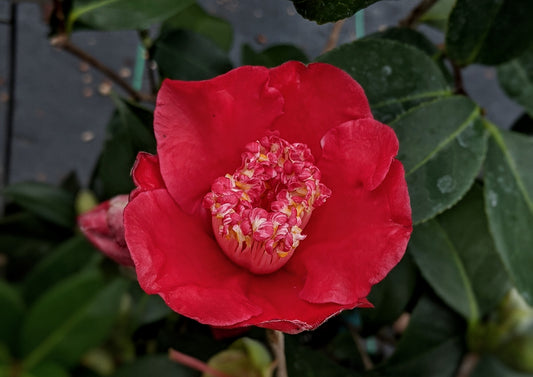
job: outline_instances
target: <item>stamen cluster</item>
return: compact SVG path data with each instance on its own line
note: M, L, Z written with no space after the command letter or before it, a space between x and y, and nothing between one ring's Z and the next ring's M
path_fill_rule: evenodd
M251 247L257 252L263 252L283 258L289 255L305 237L301 232L308 222L314 208L323 204L331 194L331 190L320 182L321 174L319 170L314 164L314 159L309 148L303 143L290 143L276 135L271 135L246 145L242 158L242 165L232 175L228 174L215 180L209 193L204 197L204 206L210 209L213 216L214 231L219 233L216 239L236 240L237 244L231 243L235 248L234 252L239 252Z

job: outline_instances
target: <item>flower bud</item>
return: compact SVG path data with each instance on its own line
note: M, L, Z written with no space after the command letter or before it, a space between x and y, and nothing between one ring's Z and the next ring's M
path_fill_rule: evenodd
M213 368L229 375L237 377L271 377L273 369L271 356L265 346L261 343L252 339L244 337L236 341L227 349L215 355L209 360L208 365ZM202 377L213 377L209 374L203 374Z
M133 266L133 262L125 241L123 215L124 209L128 202L128 195L119 195L97 206L89 212L84 213L78 217L78 224L80 229L90 242L107 256L122 265L129 266Z

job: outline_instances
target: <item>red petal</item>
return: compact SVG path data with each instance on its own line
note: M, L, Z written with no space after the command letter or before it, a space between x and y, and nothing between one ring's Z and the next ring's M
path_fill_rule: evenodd
M280 132L281 137L291 142L298 142L308 144L317 161L321 154L320 138L330 129L350 120L372 117L369 105L363 90L359 84L345 72L329 64L315 63L306 66L301 63L292 61L271 70L270 74L271 78L270 85L280 90L285 101L284 110L284 115L276 121L275 126Z
M139 193L165 187L165 185L161 176L158 156L144 152L140 152L137 156L136 160L132 169L132 177L137 188L131 192L130 197L132 199L138 195Z
M305 231L308 235L285 268L307 274L304 288L301 293L301 298L318 303L335 302L341 304L352 303L368 295L371 287L382 279L399 262L405 251L412 228L409 200L403 167L399 161L394 160L386 177L375 190L369 191L365 187L350 180L344 182L344 176L337 175L338 169L322 170L325 184L332 188L333 193L324 206L316 210ZM343 172L346 162L339 162L338 167Z
M165 189L143 192L130 202L125 211L126 240L136 267L138 281L143 289L150 294L160 294L171 308L181 314L207 324L222 327L246 320L260 313L261 309L249 302L243 294L242 278L244 271L231 263L222 253L213 237L205 232L204 228L196 219L184 214Z
M190 214L194 213L200 208L203 197L209 190L214 179L234 170L240 165L242 153L245 145L265 135L266 131L271 128L275 119L281 115L283 100L277 90L267 86L268 82L268 70L263 67L241 67L208 81L190 82L165 80L159 92L154 121L162 176L170 194L185 212Z
M368 118L355 121L350 121L330 130L321 140L323 155L319 165L322 172L327 171L330 176L335 175L335 179L343 185L357 186L361 184L368 190L372 190L378 186L386 176L390 165L397 153L399 146L397 138L393 130L389 127L373 119ZM328 182L324 181L326 185L333 189Z

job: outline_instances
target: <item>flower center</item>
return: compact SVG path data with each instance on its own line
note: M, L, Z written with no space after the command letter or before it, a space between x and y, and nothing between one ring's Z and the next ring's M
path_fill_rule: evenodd
M320 182L321 174L307 145L299 143L290 143L276 135L271 135L246 145L242 158L242 166L231 175L227 174L214 180L211 190L204 198L203 205L211 211L214 234L223 251L234 263L258 274L270 273L279 269L289 260L295 249L306 236L302 232L309 220L313 209L324 204L332 191Z

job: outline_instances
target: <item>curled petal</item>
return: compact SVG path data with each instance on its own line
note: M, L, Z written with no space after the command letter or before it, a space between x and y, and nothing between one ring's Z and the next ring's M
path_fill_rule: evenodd
M132 169L132 177L136 187L130 195L130 199L136 197L139 193L165 187L165 185L161 176L158 156L144 152L140 152L137 156L136 160Z

